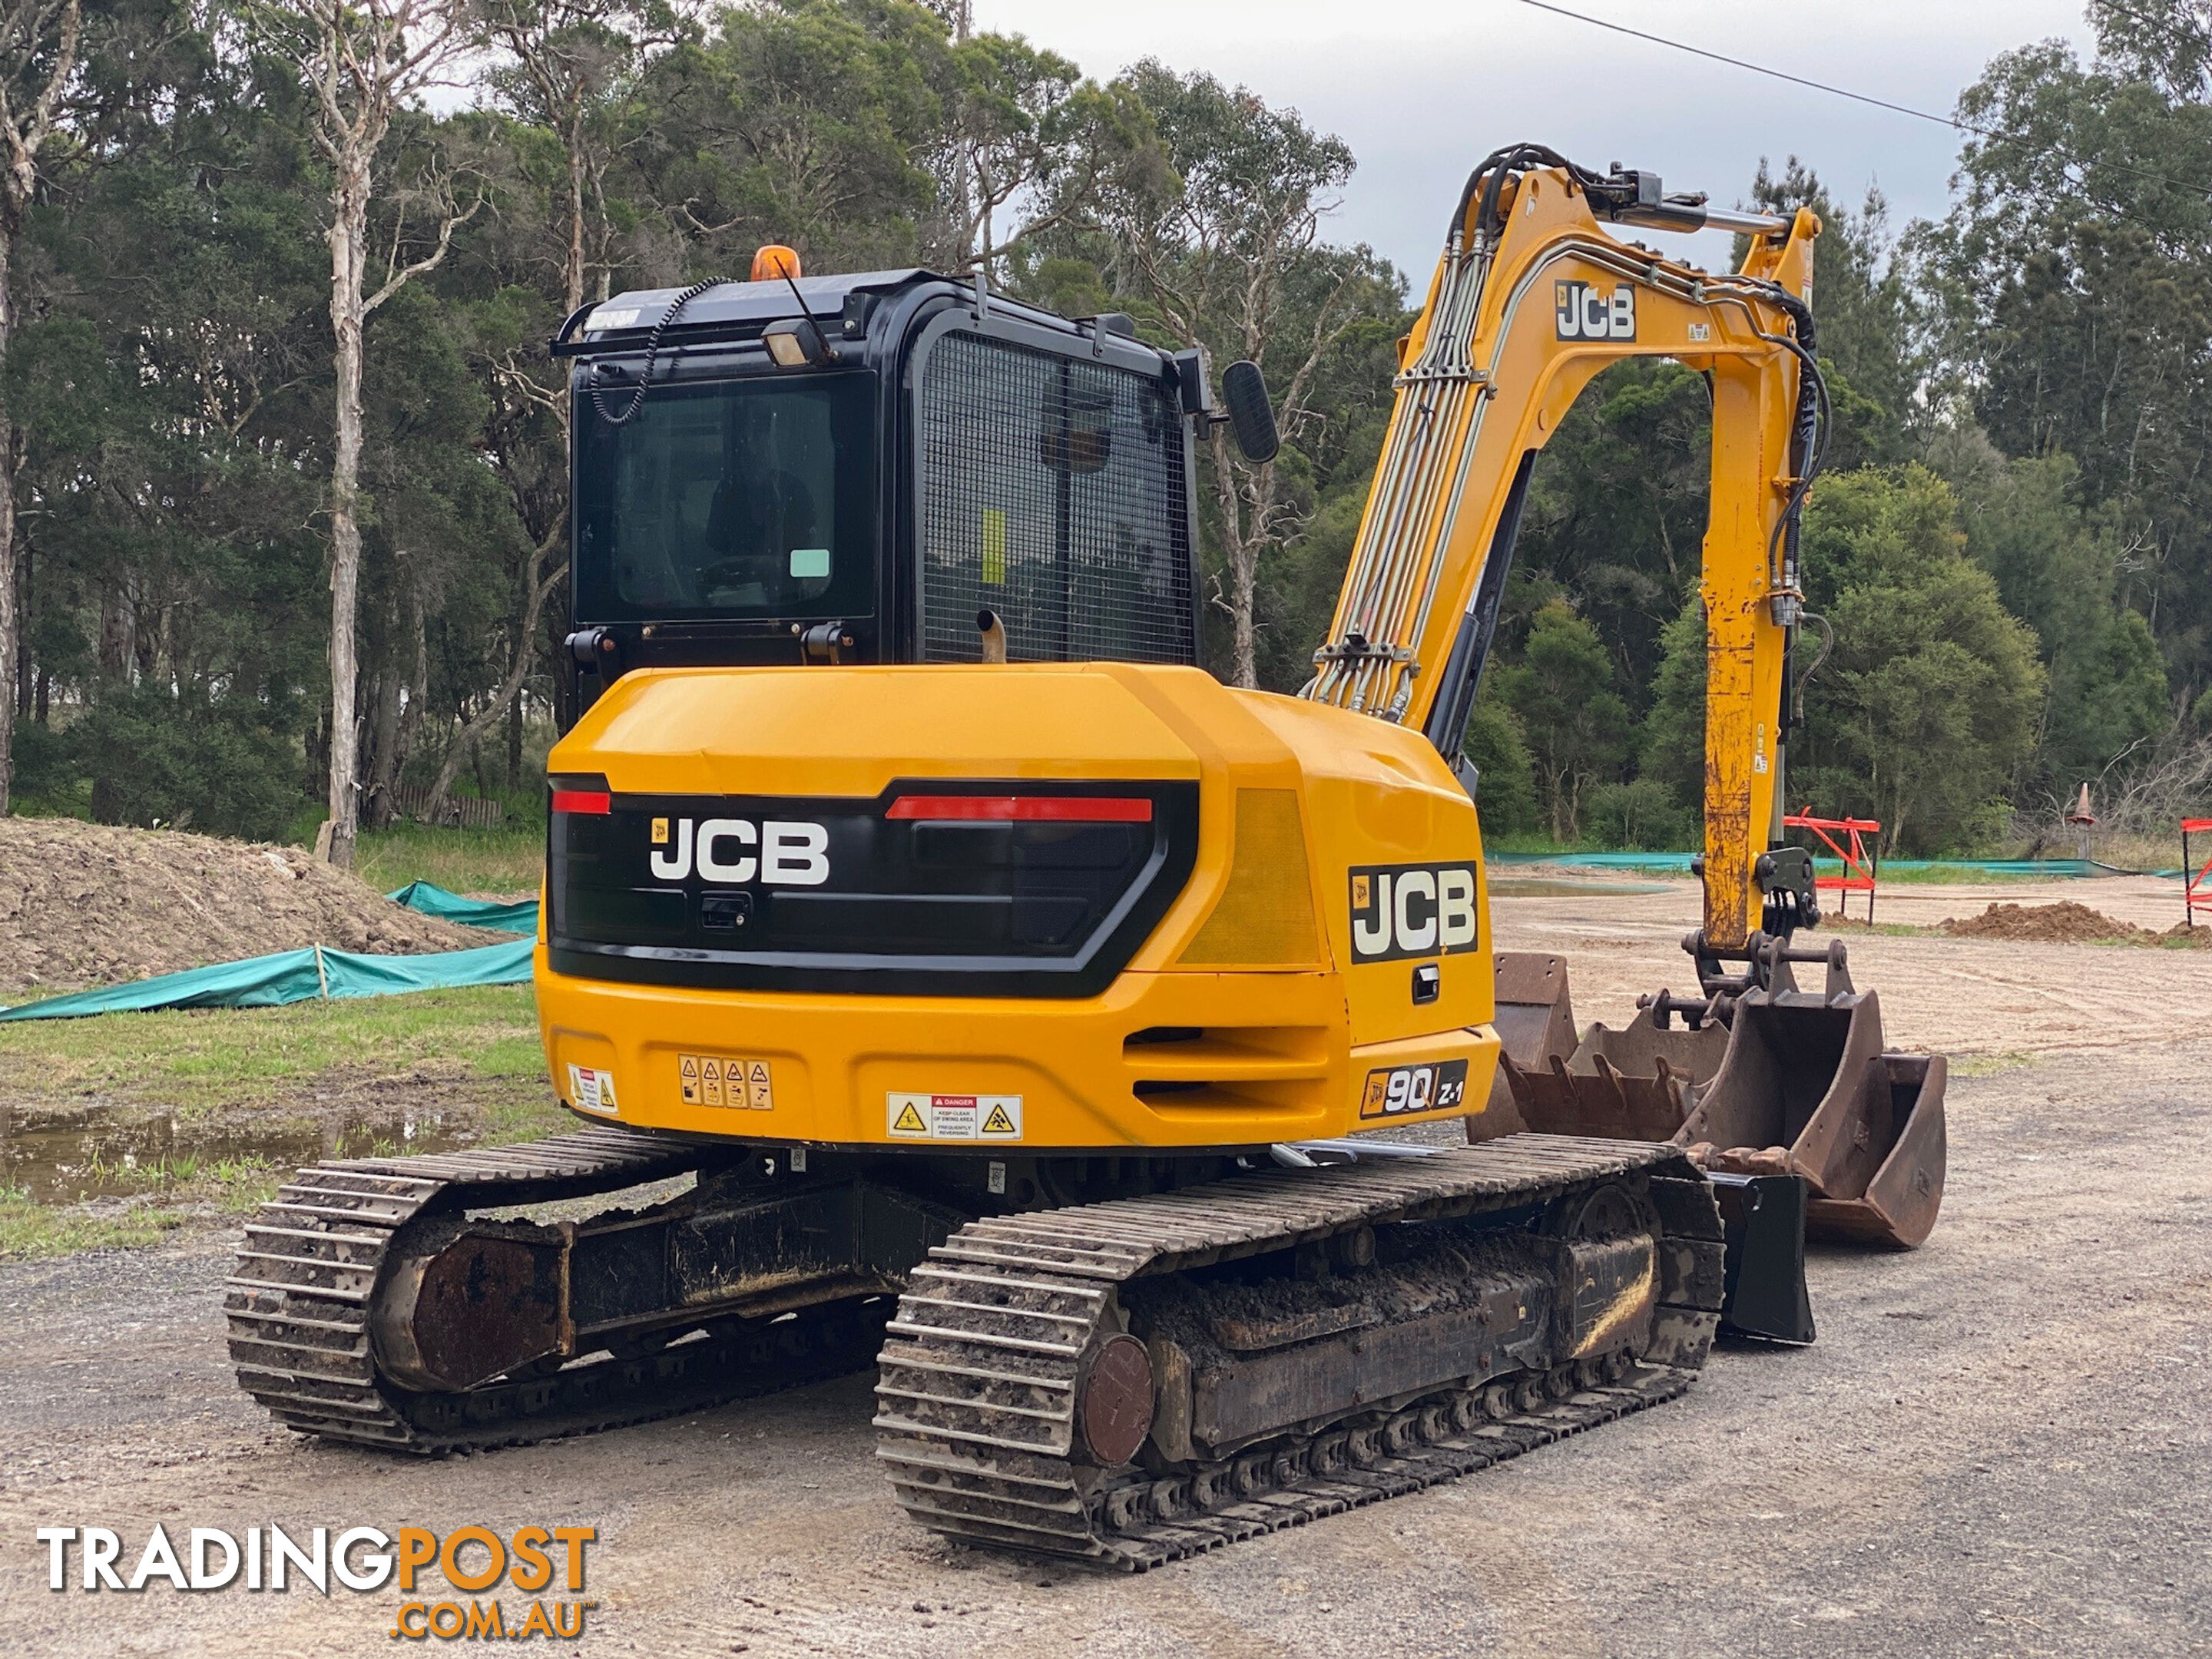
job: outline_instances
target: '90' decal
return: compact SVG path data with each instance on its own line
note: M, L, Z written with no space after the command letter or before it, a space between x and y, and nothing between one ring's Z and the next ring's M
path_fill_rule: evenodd
M1354 962L1363 963L1452 954L1477 949L1479 937L1475 865L1472 861L1445 864L1358 866L1350 871L1350 907Z

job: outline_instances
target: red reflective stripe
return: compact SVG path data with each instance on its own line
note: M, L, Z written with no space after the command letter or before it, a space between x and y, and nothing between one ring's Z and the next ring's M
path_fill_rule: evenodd
M1145 823L1153 819L1153 802L1146 798L1024 795L1015 796L934 795L898 797L890 805L886 817L893 820L1103 822Z
M610 793L567 790L554 790L552 793L552 810L557 812L596 815L609 815L611 810L611 796Z

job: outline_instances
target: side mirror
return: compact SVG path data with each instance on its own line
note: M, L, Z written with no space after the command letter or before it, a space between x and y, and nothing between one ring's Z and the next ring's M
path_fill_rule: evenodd
M1240 451L1249 461L1262 465L1274 459L1279 450L1279 434L1259 365L1249 360L1241 360L1230 365L1223 373L1222 384L1228 419Z

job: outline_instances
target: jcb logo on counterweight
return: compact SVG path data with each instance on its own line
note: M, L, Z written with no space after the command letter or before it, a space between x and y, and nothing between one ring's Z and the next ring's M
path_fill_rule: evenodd
M650 867L653 876L662 880L684 880L694 872L708 882L809 886L824 884L830 878L829 830L817 823L712 818L696 823L690 817L654 817L651 826Z
M1353 867L1350 872L1350 907L1354 962L1362 963L1456 953L1476 949L1479 940L1475 866L1472 861L1444 864Z
M1557 338L1563 341L1578 339L1632 342L1637 338L1634 287L1627 283L1616 284L1609 295L1589 283L1565 280L1555 283Z

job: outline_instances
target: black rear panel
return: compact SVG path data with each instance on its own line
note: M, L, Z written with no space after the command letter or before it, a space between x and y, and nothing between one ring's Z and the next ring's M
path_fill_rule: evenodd
M596 979L720 988L1078 997L1109 985L1183 888L1194 861L1199 810L1195 782L1053 785L928 781L896 784L875 799L556 794L549 852L549 951L556 972ZM562 810L573 801L606 810Z

